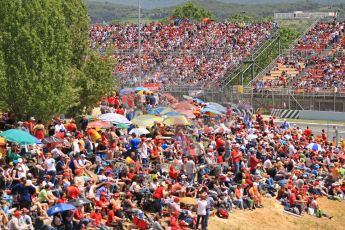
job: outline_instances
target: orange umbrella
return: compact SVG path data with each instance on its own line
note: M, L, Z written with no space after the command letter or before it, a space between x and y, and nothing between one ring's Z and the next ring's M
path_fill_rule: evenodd
M5 146L6 145L6 141L5 138L0 137L0 146Z

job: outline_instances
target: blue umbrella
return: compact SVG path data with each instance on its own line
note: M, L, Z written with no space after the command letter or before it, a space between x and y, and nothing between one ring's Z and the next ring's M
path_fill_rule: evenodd
M120 91L120 96L132 94L135 92L133 89L129 88L125 88L121 90Z
M207 112L218 115L222 115L222 112L219 111L208 107L206 107L200 111L203 113L207 113Z
M219 111L220 112L225 113L227 111L226 107L223 106L219 104L214 102L209 102L211 103L206 103L206 108L208 108Z
M193 100L197 102L198 104L202 103L200 104L205 103L204 101L198 98L193 98Z
M319 144L315 143L311 143L307 145L306 148L309 149L316 151L321 151L322 149L322 148Z
M141 87L136 87L132 89L135 91L148 91L150 90L144 87L140 86Z
M173 111L165 113L162 115L167 116L180 116L183 114Z
M147 113L154 115L158 115L168 107L156 107L158 108L154 108Z
M75 206L71 205L73 204L59 204L55 205L48 209L47 214L50 216L54 215L54 214L66 211L73 210L75 209Z

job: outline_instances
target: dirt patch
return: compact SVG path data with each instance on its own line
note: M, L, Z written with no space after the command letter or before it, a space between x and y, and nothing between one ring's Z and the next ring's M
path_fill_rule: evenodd
M319 201L321 209L327 213L333 216L332 221L325 217L321 218L317 218L306 214L300 217L291 216L283 212L283 207L275 199L264 199L264 208L253 210L255 211L247 211L235 210L230 214L229 219L221 219L215 216L210 218L209 225L209 230L247 229L275 229L283 230L316 229L325 230L344 229L345 213L345 207L344 202L333 201L322 197Z

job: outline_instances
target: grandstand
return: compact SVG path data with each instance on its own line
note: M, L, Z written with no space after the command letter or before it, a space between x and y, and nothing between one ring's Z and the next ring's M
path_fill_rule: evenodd
M287 51L277 57L271 64L264 66L256 66L255 59L265 52L264 56L272 49L278 48L280 53L279 37L275 33L278 26L274 23L257 23L247 24L226 23L196 24L184 22L179 25L165 25L158 23L151 23L143 26L142 51L143 83L155 83L163 90L180 97L187 94L196 95L206 100L227 103L246 103L251 105L255 108L262 108L268 110L275 108L281 109L345 111L344 97L345 97L344 55L345 46L344 23L337 21L319 21L311 26ZM90 47L99 50L102 54L110 51L118 63L114 71L124 86L136 84L136 76L138 76L137 35L136 25L110 25L106 26L94 25L90 31ZM251 75L248 80L247 71ZM261 72L255 76L260 68Z
M221 82L229 71L249 56L263 43L271 37L272 33L277 29L276 24L267 22L250 24L224 23L196 24L185 22L178 25L165 25L158 23L151 23L143 26L142 31L142 56L141 61L143 69L143 74L142 78L144 83L158 83L165 87L174 87L182 84L195 87L219 87ZM135 76L138 76L138 58L136 50L138 49L138 37L137 30L135 25L112 25L106 26L94 25L90 31L90 48L98 49L101 53L105 53L111 49L115 50L113 56L118 61L115 71L124 85L135 84Z
M345 57L343 49L345 48L344 23L334 22L322 22L318 23L301 38L288 54L280 56L277 60L275 66L257 80L252 82L253 87L258 90L275 90L279 88L287 87L298 92L308 91L317 93L321 91L331 92L335 90L335 92L345 92L344 67L344 59Z

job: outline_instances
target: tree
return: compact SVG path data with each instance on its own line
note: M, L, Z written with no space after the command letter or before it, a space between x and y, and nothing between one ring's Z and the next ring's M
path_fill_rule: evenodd
M118 87L115 77L112 73L112 71L114 64L113 60L111 58L101 57L100 54L93 51L89 51L87 58L83 65L79 74L77 85L80 87L79 98L79 103L76 107L74 112L79 112L81 111L86 112L90 112L95 106L98 101L104 96L108 94L114 90Z
M107 89L109 83L108 76L112 74L111 69L105 64L87 53L88 37L88 17L84 2L80 0L2 0L0 11L0 75L1 85L0 90L1 106L15 113L19 116L24 115L38 117L45 120L55 115L63 114L71 108L80 108L82 103L80 99L82 94L84 101L93 101L95 96L101 97L98 90L93 94L85 94L80 82L91 82L98 81L96 85ZM98 76L96 72L103 74ZM85 77L91 78L86 81Z
M281 46L284 50L285 49L289 48L290 44L299 37L301 33L294 29L285 27L284 28L280 28L278 32L280 37L281 42Z
M72 44L72 50L73 54L72 59L72 64L79 68L81 67L85 57L87 49L86 48L88 44L89 21L87 7L84 1L80 0L69 0L67 1L62 1L63 12L65 17L65 22L70 32Z
M181 6L176 7L173 12L172 15L177 18L187 18L191 20L197 21L201 21L204 18L212 18L212 14L211 12L199 7L195 6L193 3L189 2Z

